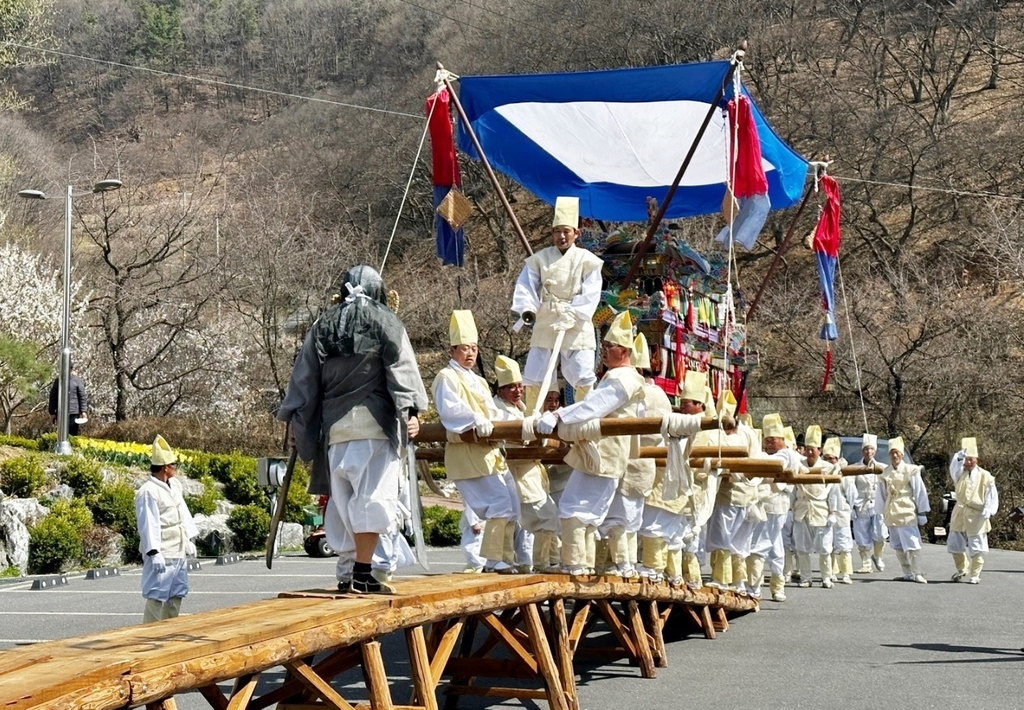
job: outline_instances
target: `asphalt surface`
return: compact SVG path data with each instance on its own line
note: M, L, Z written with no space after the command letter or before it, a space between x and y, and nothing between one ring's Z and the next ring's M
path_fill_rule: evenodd
M668 628L669 668L658 669L658 679L646 680L624 662L599 667L577 662L581 706L590 710L616 710L629 707L666 708L697 703L716 708L820 708L833 706L867 708L1018 707L1021 703L1019 674L1024 668L1024 625L1016 609L1024 573L1024 553L991 550L980 586L948 582L954 568L943 546L925 546L923 570L933 583L926 585L892 581L897 560L887 547L887 572L855 576L855 585L787 590L790 599L781 605L765 600L760 611L733 620L729 630L711 641L690 630ZM119 577L91 580L72 576L67 586L33 591L27 581L0 584L0 651L20 645L92 633L141 622L140 570L126 568ZM269 572L260 558L220 567L205 559L202 570L191 573L191 591L183 605L183 613L196 613L275 596L280 591L333 585L333 560L290 556L278 559ZM400 633L383 641L395 703L406 702L408 662ZM431 551L433 572L458 572L462 567L460 552L451 549ZM465 698L459 704L463 708L538 706L531 702ZM357 669L337 679L344 696L359 699L362 678ZM197 692L177 698L181 710L198 710L210 707ZM261 676L261 691L281 681L282 673L269 672Z

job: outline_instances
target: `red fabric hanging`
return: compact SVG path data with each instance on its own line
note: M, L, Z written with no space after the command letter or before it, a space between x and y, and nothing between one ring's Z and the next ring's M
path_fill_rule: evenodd
M461 186L460 172L455 150L450 112L450 96L446 87L427 97L425 111L430 118L429 129L431 144L433 186Z
M826 392L830 377L832 366L832 354L829 346L826 344L824 371L823 380L821 386L821 391Z
M735 99L728 102L729 125L728 129L732 146L732 153L735 157L735 173L732 180L734 198L739 199L766 194L769 188L763 166L760 142L748 98L740 95L739 102L737 127L737 111Z

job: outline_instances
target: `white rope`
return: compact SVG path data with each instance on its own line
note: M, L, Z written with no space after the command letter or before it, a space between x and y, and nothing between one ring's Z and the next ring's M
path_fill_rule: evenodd
M847 299L844 280L842 275L841 262L837 254L837 266L841 290L847 322L850 341L850 346L855 370L856 382L860 403L864 427L863 431L868 433L868 425L861 381L861 377L854 344L850 312Z
M431 109L427 117L424 128L410 173L389 240L378 272L383 275L384 268L399 224L415 173L415 172L429 128L431 119L438 102L436 99L431 105Z

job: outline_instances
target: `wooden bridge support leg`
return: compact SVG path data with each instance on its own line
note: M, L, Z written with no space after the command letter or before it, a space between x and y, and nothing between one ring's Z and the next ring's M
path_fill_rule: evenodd
M648 637L639 606L636 600L630 599L627 603L627 610L630 628L638 654L638 660L643 678L656 678L656 671L651 647L652 643Z
M363 668L364 677L369 697L370 705L373 710L394 710L386 672L383 660L380 642L375 641L362 642Z
M311 691L325 702L325 707L335 710L354 710L353 706L346 701L324 680L308 665L301 658L285 663L285 667L294 672L296 678Z
M728 631L729 625L725 609L722 607L715 608L714 619L714 624L716 631Z
M648 620L650 628L650 634L653 640L654 659L656 667L664 668L668 666L667 656L663 633L664 621L661 615L657 601L650 601L648 609Z
M570 710L558 669L550 648L538 608L536 604L529 604L522 607L529 636L532 643L539 672L546 684L549 707L553 710Z
M555 652L564 692L570 710L580 710L578 695L569 641L569 634L563 598L556 598L551 605L551 619L552 633L555 645Z
M172 698L168 698L161 701L146 704L147 710L177 710L176 701Z
M256 691L260 673L243 675L237 678L234 684L231 699L227 706L227 710L246 710Z
M714 640L716 637L716 632L712 614L710 607L704 606L701 610L701 622L706 638Z
M414 692L414 696L410 704L421 704L425 710L438 710L435 689L436 684L432 675L426 640L422 626L417 626L405 630L407 642Z

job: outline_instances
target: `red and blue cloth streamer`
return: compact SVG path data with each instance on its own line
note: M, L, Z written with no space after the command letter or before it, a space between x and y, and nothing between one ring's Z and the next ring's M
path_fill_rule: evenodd
M433 198L435 214L436 252L444 265L464 266L464 234L461 228L456 230L435 210L453 188L460 188L461 182L458 160L455 149L450 113L450 96L447 88L442 88L426 99L426 113L429 118L429 131L431 139Z
M835 341L838 337L835 314L834 279L840 244L840 196L838 184L834 178L824 174L820 179L820 188L824 191L826 198L814 235L813 248L816 258L818 274L822 292L822 306L826 313L826 319L819 336L822 340Z

